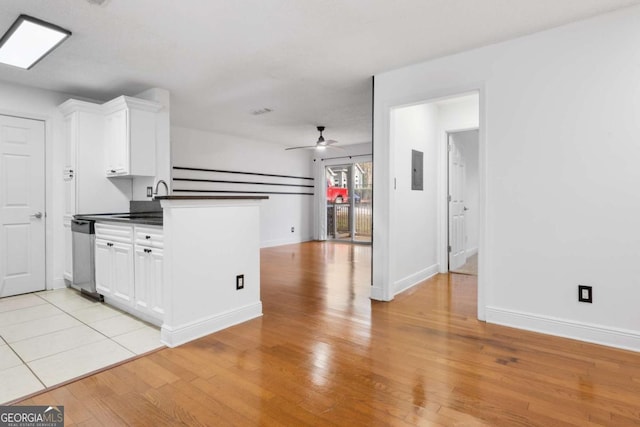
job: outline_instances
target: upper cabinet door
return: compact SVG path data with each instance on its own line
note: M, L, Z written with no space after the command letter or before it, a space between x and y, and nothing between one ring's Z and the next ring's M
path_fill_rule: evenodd
M154 102L122 96L102 105L105 112L105 128L106 172L108 177L125 176L155 176L156 172L156 114L163 106Z
M107 164L106 169L107 176L118 176L130 174L130 163L129 159L130 145L129 120L129 112L125 107L121 110L113 112L107 115L105 119L105 144Z

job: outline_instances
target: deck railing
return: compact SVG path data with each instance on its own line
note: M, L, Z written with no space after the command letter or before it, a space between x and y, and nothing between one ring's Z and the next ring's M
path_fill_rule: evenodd
M327 232L328 236L336 239L343 238L350 238L352 233L350 227L350 215L351 207L350 203L327 203ZM370 237L372 233L371 217L372 213L372 206L370 202L357 202L354 206L354 210L355 218L354 222L355 228L355 237Z

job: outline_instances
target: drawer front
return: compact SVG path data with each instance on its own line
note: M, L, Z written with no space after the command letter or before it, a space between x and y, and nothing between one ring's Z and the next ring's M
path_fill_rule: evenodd
M135 244L141 246L156 248L163 249L163 227L141 226L135 225Z
M100 239L111 242L133 243L133 227L130 225L118 225L111 223L106 223L96 222L95 227L96 239Z

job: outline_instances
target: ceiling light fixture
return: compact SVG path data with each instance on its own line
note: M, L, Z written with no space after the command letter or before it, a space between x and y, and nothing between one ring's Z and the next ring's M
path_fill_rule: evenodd
M38 62L73 33L58 26L52 24L26 15L20 15L9 29L0 40L0 62L17 67L25 69L30 69Z

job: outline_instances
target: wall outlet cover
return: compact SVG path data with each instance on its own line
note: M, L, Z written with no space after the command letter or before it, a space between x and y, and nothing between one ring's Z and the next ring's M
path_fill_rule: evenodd
M153 196L152 192L152 188L153 187L149 186L147 188L146 186L146 191L147 197L151 197Z
M592 286L579 285L578 288L578 298L579 302L581 302L592 303L593 297Z
M244 289L244 275L237 275L236 278L236 290L239 290Z

